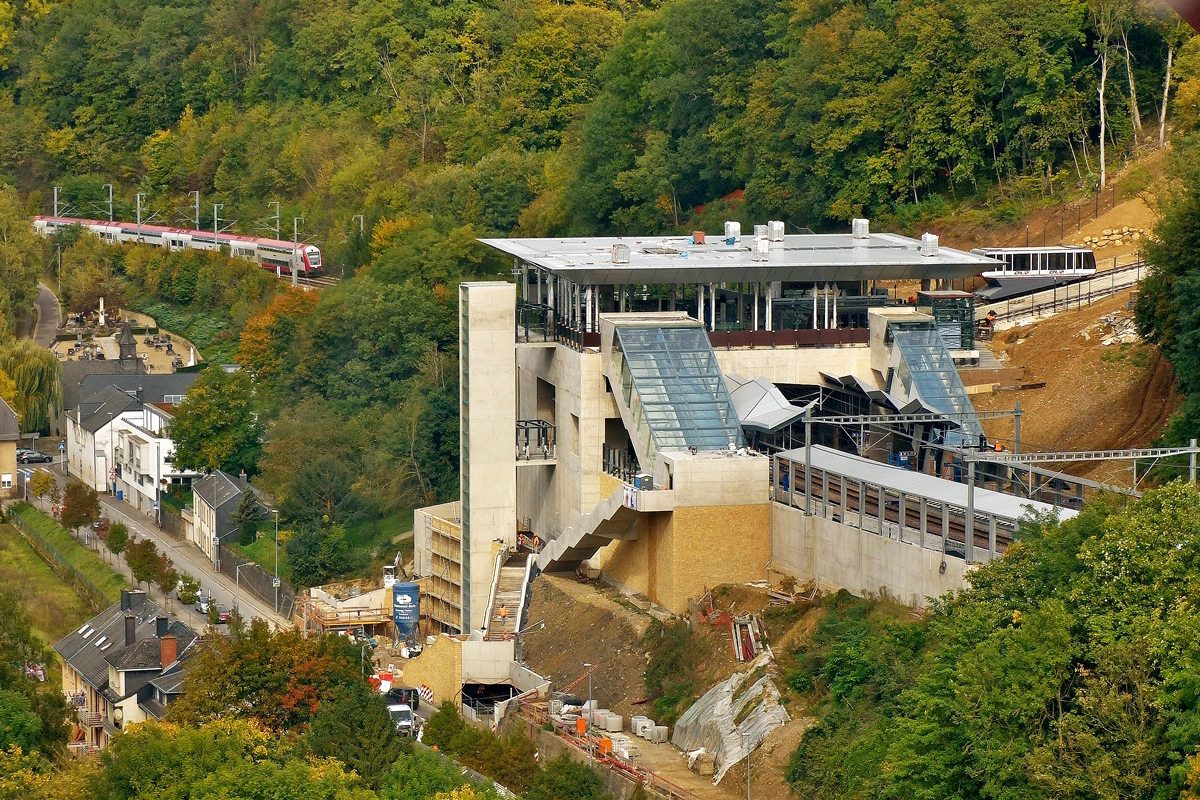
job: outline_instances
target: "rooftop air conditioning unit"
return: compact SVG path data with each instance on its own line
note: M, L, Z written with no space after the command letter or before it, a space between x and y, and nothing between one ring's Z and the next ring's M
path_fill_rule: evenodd
M780 242L784 241L785 225L784 221L769 221L767 225L768 229L768 239L773 242Z
M930 233L926 233L921 236L920 255L926 257L936 257L938 254L938 236Z
M737 221L725 221L724 226L725 241L727 245L732 245L736 244L740 241L741 233L741 224Z
M758 262L769 260L770 242L766 237L762 238L756 238L754 252L751 260Z
M856 218L852 220L852 237L855 239L868 239L870 235L869 232L869 219Z
M618 243L612 245L612 263L617 264L630 264L630 248L626 245Z

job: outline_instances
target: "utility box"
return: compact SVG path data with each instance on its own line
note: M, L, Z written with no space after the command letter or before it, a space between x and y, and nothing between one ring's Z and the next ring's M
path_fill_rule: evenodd
M946 290L931 290L918 292L917 309L933 317L935 326L947 348L952 351L971 351L975 349L975 296L967 292Z
M654 490L654 479L652 474L646 473L640 473L635 476L634 485L637 490Z

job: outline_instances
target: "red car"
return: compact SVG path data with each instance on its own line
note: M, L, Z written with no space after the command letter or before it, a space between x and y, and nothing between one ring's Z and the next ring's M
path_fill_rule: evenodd
M222 624L227 623L230 621L232 613L231 609L223 604L216 604L215 608L216 608L218 623Z

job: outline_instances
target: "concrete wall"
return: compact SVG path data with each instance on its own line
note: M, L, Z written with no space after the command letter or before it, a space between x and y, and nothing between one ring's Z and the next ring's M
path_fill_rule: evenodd
M461 662L462 682L490 684L509 682L512 678L511 669L515 656L515 641L468 641L461 642Z
M801 581L813 582L826 591L844 589L857 596L886 594L914 607L924 607L927 597L936 597L967 586L968 565L959 558L945 556L946 572L939 571L944 558L940 552L901 542L818 517L804 515L800 509L776 503L770 503L771 531L771 571L790 575Z
M515 458L516 406L515 319L516 285L505 282L469 282L460 285L460 403L463 600L463 630L481 627L491 588L493 541L516 545L516 462Z
M732 372L749 379L764 377L775 383L820 385L824 383L819 372L840 376L853 374L865 380L871 380L870 349L867 345L846 345L835 347L791 348L715 349L718 363L723 373Z
M601 371L601 355L594 351L577 351L565 345L547 346L517 346L517 364L518 418L525 420L538 419L538 379L554 388L554 408L552 421L555 426L557 457L555 466L523 465L518 474L517 516L521 521L528 518L531 530L548 539L574 524L582 514L592 509L605 496L599 486L606 421L620 416Z
M461 708L462 664L462 649L459 641L449 636L438 635L432 645L426 646L420 655L406 664L402 675L403 685L414 687L427 686L434 693L434 708L448 699Z

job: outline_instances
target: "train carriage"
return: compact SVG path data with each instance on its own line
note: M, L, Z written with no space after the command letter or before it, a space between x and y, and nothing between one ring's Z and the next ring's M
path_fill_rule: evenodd
M1091 249L1082 247L1050 246L1046 247L1001 247L972 249L972 253L985 256L999 262L995 269L980 273L989 285L976 291L975 295L985 302L995 302L1056 286L1072 283L1096 275L1095 255Z
M316 246L289 242L283 240L239 235L155 225L44 216L38 216L33 223L38 234L48 236L65 227L79 226L92 232L104 241L111 243L143 243L173 251L192 249L213 251L221 247L228 247L231 256L253 260L264 268L288 276L294 267L299 276L309 277L321 274L323 267L321 252Z

